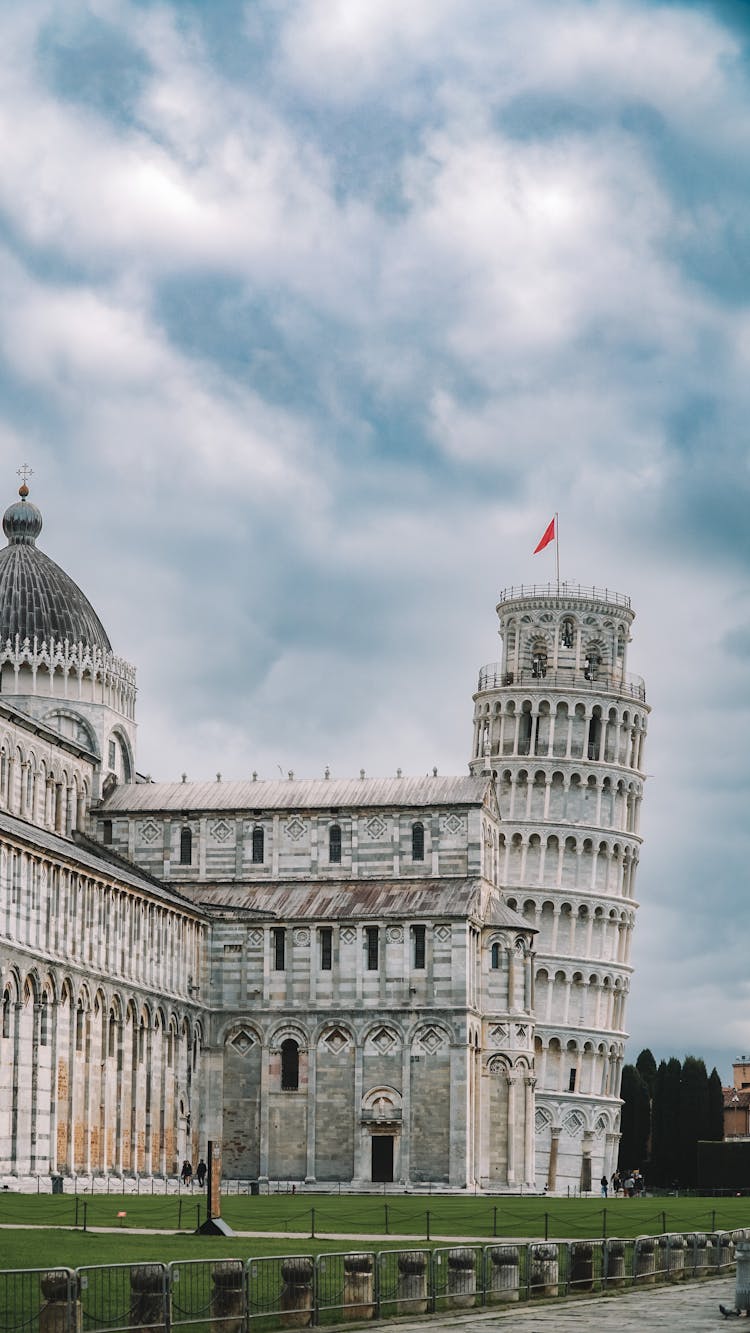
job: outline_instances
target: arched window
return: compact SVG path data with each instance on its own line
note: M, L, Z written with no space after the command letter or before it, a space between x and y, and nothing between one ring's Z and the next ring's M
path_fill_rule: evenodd
M494 942L491 947L491 970L499 970L501 965L500 958L500 945L498 942Z
M190 828L182 828L180 835L180 864L189 866L192 862L192 832Z
M10 1026L11 1004L10 994L7 988L3 995L2 1018L2 1035L5 1039L10 1037Z
M542 648L535 648L532 655L532 676L535 678L545 678L547 671L547 656L546 651Z
M262 827L254 827L252 835L252 864L262 864L264 861L264 831Z
M412 827L412 861L424 861L424 827L421 822L417 822Z
M102 826L102 840L105 845L109 845L112 844L113 838L113 823L111 819L104 819Z
M575 637L575 626L574 622L571 618L567 617L562 621L560 638L562 645L569 648L573 646Z
M41 1046L47 1046L49 1037L49 1012L48 999L46 993L43 993L41 1000L40 1011L39 1042Z
M281 1045L281 1090L299 1090L299 1048L297 1042L289 1038L283 1041Z
M342 853L342 837L340 825L332 825L329 829L329 862L338 864L341 863Z
M108 1024L108 1038L107 1053L109 1057L115 1057L117 1050L117 1021L114 1011L110 1010Z

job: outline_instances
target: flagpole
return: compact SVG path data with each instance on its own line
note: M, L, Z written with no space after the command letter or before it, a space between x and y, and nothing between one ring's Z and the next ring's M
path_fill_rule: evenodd
M555 544L556 554L557 595L559 599L560 593L560 573L559 550L560 543L559 538L559 515L557 511L555 513L555 526L556 540Z

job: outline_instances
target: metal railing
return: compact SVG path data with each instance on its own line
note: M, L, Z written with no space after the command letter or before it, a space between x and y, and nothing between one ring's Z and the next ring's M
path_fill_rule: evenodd
M479 673L478 692L503 687L532 687L536 689L551 689L575 692L615 693L635 698L645 703L645 683L642 677L633 673L611 672L600 666L594 675L589 675L582 669L547 670L543 674L527 667L517 671L506 671L500 662L485 664Z
M266 1329L314 1326L406 1316L587 1293L603 1293L613 1288L703 1278L730 1270L735 1263L735 1243L747 1239L746 1230L706 1233L671 1233L627 1239L620 1238L502 1242L376 1251L358 1251L240 1259L232 1258L43 1269L0 1271L0 1309L5 1333L128 1333L146 1329L153 1333L254 1333L257 1326Z
M578 600L594 600L631 609L631 598L607 588L588 586L562 581L559 585L555 583L511 586L502 590L499 595L498 606L509 601L530 598L553 598L561 601Z

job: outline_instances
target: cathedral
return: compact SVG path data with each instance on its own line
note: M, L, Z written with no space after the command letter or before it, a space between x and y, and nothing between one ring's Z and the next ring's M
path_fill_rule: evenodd
M616 1168L623 1056L647 715L643 681L625 669L633 615L628 598L608 590L561 584L506 589L497 604L503 658L480 671L468 774L313 779L153 782L136 767L135 668L115 654L102 622L80 589L37 545L43 519L24 485L4 516L0 574L0 1181L13 1184L35 1176L167 1176L220 1142L224 1177L311 1187L433 1186L501 1192L586 1192Z

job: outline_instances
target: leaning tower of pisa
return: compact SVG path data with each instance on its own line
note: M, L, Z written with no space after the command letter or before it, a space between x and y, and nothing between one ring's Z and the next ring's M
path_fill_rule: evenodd
M609 590L567 584L508 588L497 603L503 659L481 669L475 700L472 772L494 771L504 830L500 874L507 901L536 926L535 1006L536 1016L536 1154L538 1186L559 1193L591 1190L616 1167L619 1136L619 1097L629 983L631 935L636 911L635 880L640 848L639 816L643 782L643 753L648 711L643 680L627 672L627 652L634 615L628 598Z

